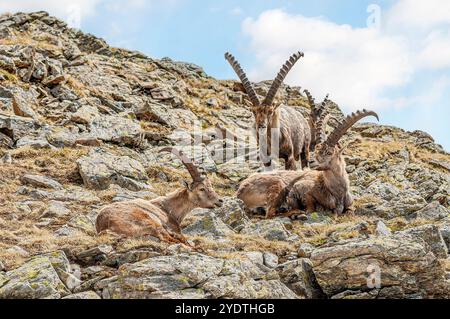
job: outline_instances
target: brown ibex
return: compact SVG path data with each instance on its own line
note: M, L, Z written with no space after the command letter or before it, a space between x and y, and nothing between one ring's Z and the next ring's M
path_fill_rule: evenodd
M255 119L255 127L258 146L260 147L260 156L265 166L270 167L274 158L281 158L285 160L285 169L290 170L296 170L296 161L301 161L302 169L308 166L309 158L311 134L308 123L300 112L294 108L280 103L274 103L275 97L287 74L299 59L305 55L301 52L297 52L286 61L273 82L264 100L260 101L252 85L240 65L230 53L225 53L225 58L229 62L241 81L245 90L249 97L252 104L252 109ZM272 132L278 138L279 148L278 154L272 154L271 150L272 146Z
M136 237L150 235L158 238L163 241L170 242L185 242L184 236L181 233L181 223L187 214L195 208L212 208L222 206L222 200L214 190L208 178L201 175L197 167L182 153L171 147L162 148L161 152L171 152L179 157L181 161L187 169L193 179L192 183L185 182L185 187L177 190L165 196L159 197L150 201L140 199L129 201L110 204L101 210L96 220L96 228L98 233L107 230L129 237Z
M353 201L349 188L349 179L346 169L346 165L342 155L345 148L338 143L342 137L356 122L365 117L370 116L374 116L379 120L378 115L372 111L362 110L347 116L334 130L328 137L324 138L325 134L323 134L329 115L322 116L318 124L318 131L319 137L314 156L315 164L315 169L303 172L298 176L290 181L284 190L280 192L278 197L267 211L266 216L269 218L274 216L279 212L284 212L287 210L305 209L307 213L313 213L317 206L330 210L336 215L349 211Z

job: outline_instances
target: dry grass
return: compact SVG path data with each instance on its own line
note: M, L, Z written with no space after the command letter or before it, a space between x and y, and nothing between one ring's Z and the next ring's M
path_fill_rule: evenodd
M343 215L333 219L333 223L327 223L307 224L300 222L294 222L292 231L300 237L304 242L309 243L315 246L321 246L327 242L331 234L336 232L338 238L345 239L354 238L360 236L360 232L351 228L361 222L368 222L370 226L367 232L373 233L375 228L371 225L373 221L369 218L364 218L359 216L349 215Z
M48 42L49 39L45 37L41 37L38 39L27 32L14 32L12 36L6 38L0 39L0 45L17 45L32 46L38 49L42 49L44 50L61 52L62 50L61 48Z
M227 258L235 258L237 252L227 252L227 250L246 251L244 252L253 251L269 251L280 256L286 255L290 252L295 252L297 248L295 244L279 241L270 241L263 238L249 235L235 234L227 237L228 241L219 241L200 236L189 237L197 246L205 250L208 250L208 254L216 257Z
M349 148L346 153L350 155L357 156L364 158L370 159L371 162L380 162L385 160L395 162L400 162L404 159L398 158L398 152L406 149L409 153L410 159L413 162L419 162L430 168L437 169L428 163L431 160L436 160L450 163L450 155L435 153L427 149L418 147L410 143L397 140L389 142L381 142L365 139L359 143L354 145L351 149Z

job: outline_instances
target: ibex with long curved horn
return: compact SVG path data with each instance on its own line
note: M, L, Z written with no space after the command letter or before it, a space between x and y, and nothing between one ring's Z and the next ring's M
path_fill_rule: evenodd
M205 177L201 175L197 167L182 153L171 147L161 149L160 152L170 152L178 156L190 174L193 180L191 183L185 182L185 187L177 190L165 196L159 197L150 201L140 199L129 201L110 204L102 209L96 220L96 228L99 233L106 230L110 230L116 233L129 237L136 237L150 235L167 242L185 242L180 226L186 215L194 208L214 208L222 205L222 201L214 190L209 180Z
M266 217L272 217L279 212L285 212L286 210L305 209L307 213L313 212L318 205L326 209L332 210L336 214L341 214L350 209L353 201L349 188L349 180L344 159L341 155L346 148L338 144L343 135L358 121L367 116L374 116L379 120L378 116L374 111L362 110L347 116L334 130L329 136L325 138L324 130L330 115L321 116L317 127L319 135L318 142L315 151L315 169L306 171L290 181L290 182L267 211Z
M273 158L283 158L285 161L285 168L288 170L296 170L296 161L301 160L303 169L308 166L309 158L311 134L308 123L299 111L294 108L278 103L274 103L275 97L284 80L288 73L298 60L305 55L301 52L297 52L290 57L280 70L277 76L273 82L264 100L261 102L252 85L240 65L230 53L226 53L225 57L239 77L252 104L252 109L255 119L255 125L257 141L260 148L261 159L266 167L271 167ZM278 154L271 154L272 142L272 134L277 134L273 136L278 138L279 148Z

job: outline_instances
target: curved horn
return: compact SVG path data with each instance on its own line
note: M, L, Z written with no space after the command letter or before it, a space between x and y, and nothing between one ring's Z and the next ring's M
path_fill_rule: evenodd
M259 106L260 102L252 85L248 79L246 74L243 70L240 65L234 57L233 55L227 52L226 54L225 52L225 59L229 62L233 69L235 71L243 85L245 90L254 106Z
M330 119L330 114L326 113L322 113L317 123L316 130L316 144L321 144L325 141L326 135L326 128L327 124Z
M304 93L306 94L308 101L308 105L309 103L311 109L312 111L315 107L315 100L312 96L310 92L306 89L305 88Z
M175 155L179 158L186 168L190 174L194 182L200 182L204 180L204 179L201 175L197 167L193 164L192 160L187 157L180 151L173 147L165 147L159 151L159 153L166 152L171 153Z
M324 113L326 109L326 106L329 101L329 94L327 94L322 102L318 108L314 107L312 113L313 121L317 121Z
M331 147L336 145L339 141L342 136L357 122L363 118L368 116L372 116L376 117L379 122L378 114L373 111L363 109L362 111L358 111L355 113L353 113L346 117L343 122L338 125L335 129L328 137L325 143Z
M300 174L300 175L296 177L289 183L284 187L275 199L273 203L274 203L273 207L276 207L277 210L283 206L286 202L286 200L289 194L297 182L303 178L304 178L304 174Z
M268 106L272 105L274 99L277 92L288 73L299 59L304 56L304 53L299 51L291 56L282 67L279 72L277 76L274 80L263 102L263 105Z

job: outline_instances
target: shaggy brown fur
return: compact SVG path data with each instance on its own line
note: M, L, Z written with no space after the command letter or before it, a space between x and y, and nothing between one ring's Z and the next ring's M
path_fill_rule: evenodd
M258 173L253 174L241 183L235 196L243 201L248 211L255 212L267 211L267 209L278 197L280 193L290 182L301 174L301 172L291 171L274 171L270 172Z

